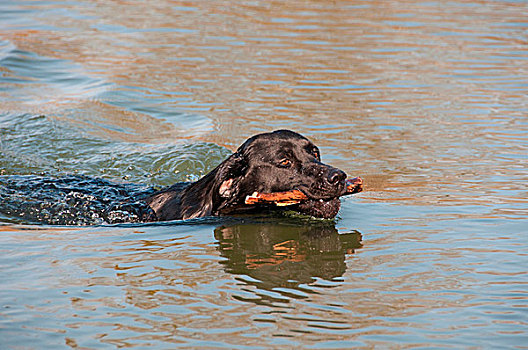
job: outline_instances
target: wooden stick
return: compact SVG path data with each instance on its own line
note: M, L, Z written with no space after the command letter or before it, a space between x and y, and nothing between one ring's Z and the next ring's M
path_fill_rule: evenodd
M280 192L268 193L263 193L255 192L251 195L247 196L245 200L245 204L250 205L261 203L273 203L278 206L286 206L300 203L301 201L310 199L302 192L294 189L294 190ZM362 191L363 183L362 179L359 177L346 180L346 191L344 195L354 194Z
M356 178L348 179L346 181L346 191L345 195L357 193L362 191L363 189L363 180L359 177L354 177Z
M307 200L308 198L305 194L298 190L292 190L288 191L271 193L263 193L255 192L251 195L246 197L245 204L270 203L274 203L278 206L285 206L299 203L303 200Z

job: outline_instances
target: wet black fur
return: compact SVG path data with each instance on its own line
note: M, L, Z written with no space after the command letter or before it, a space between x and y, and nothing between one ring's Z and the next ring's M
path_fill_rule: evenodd
M317 217L334 218L340 207L339 197L345 193L345 184L346 174L342 171L321 162L318 148L304 136L288 130L279 130L274 132L261 134L252 137L242 144L235 153L198 181L190 184L175 184L147 198L147 203L154 211L158 220L188 219L216 215L223 215L258 210L260 206L251 206L244 204L245 198L255 192L269 193L298 189L311 199L289 208Z

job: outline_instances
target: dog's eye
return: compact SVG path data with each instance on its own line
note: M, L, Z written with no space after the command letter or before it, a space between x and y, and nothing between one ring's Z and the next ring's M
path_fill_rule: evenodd
M283 159L279 162L278 166L283 168L287 168L291 167L292 163L292 161L288 159Z

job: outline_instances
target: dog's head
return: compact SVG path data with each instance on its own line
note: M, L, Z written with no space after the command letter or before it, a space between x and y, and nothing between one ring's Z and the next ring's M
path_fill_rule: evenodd
M231 212L235 207L237 211L244 210L244 199L249 195L255 192L269 193L285 191L296 189L302 191L309 199L290 208L316 217L333 218L338 212L340 205L339 197L346 193L346 174L342 171L321 162L319 149L309 140L300 134L287 130L279 130L269 133L260 134L252 137L242 144L239 149L209 174L198 182L203 182L203 186L191 186L197 188L186 195L201 196L207 191L207 197L201 205L201 211L199 205L187 206L190 210L184 218L227 213Z

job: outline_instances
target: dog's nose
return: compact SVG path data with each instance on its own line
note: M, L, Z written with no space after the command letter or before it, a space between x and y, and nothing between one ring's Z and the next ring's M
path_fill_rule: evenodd
M328 182L333 185L335 185L341 181L344 181L346 178L346 173L341 170L337 169L333 169L328 173L327 178Z

